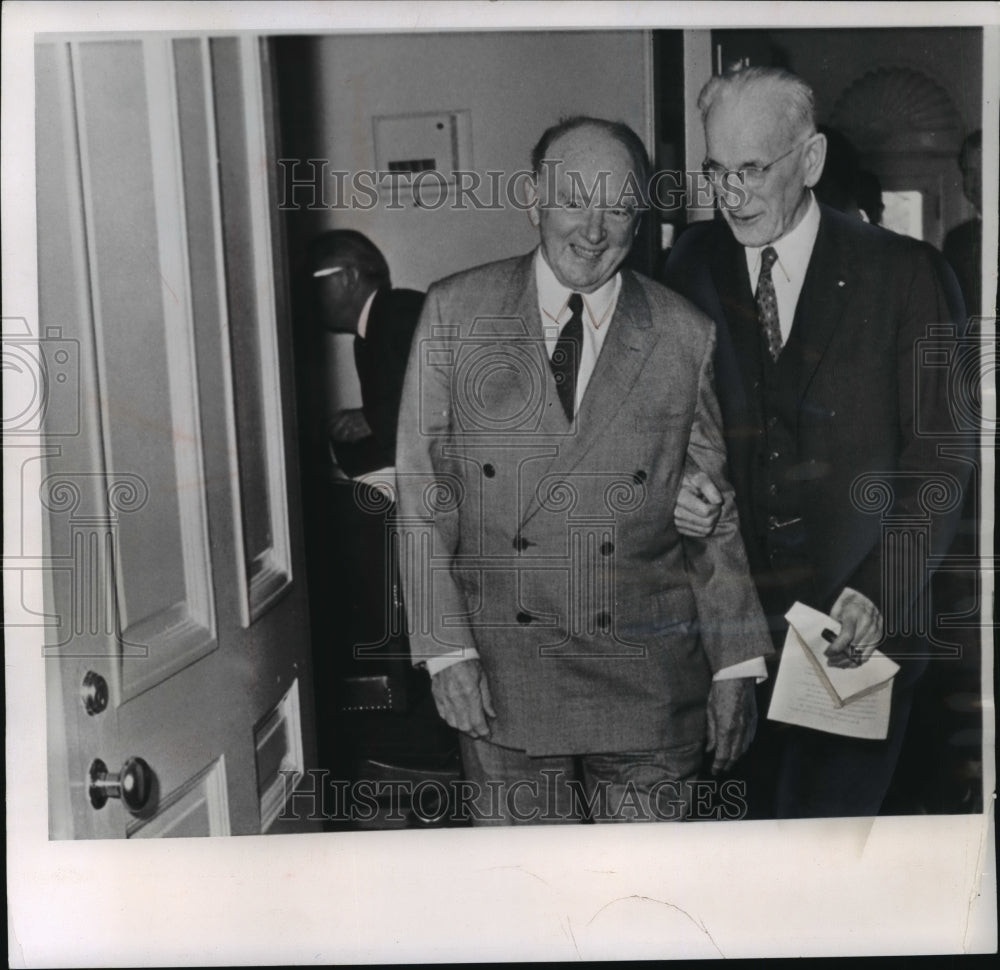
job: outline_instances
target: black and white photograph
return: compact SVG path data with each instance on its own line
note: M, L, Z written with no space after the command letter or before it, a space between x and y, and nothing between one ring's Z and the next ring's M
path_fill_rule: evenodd
M996 952L994 634L1000 18L993 3L937 4L21 3L4 5L3 124L4 598L7 686L10 965L45 966L924 955Z

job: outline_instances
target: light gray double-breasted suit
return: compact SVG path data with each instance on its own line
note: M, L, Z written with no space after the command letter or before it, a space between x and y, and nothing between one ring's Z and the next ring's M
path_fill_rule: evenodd
M489 740L535 755L646 751L695 742L704 736L706 700L714 671L773 651L746 562L731 489L726 484L723 516L707 540L682 539L672 521L683 470L695 465L725 483L725 451L712 379L714 325L686 299L626 269L610 329L574 421L566 420L545 351L533 264L530 254L459 273L431 286L412 347L401 407L397 449L402 571L414 661L474 646L481 658L496 709Z

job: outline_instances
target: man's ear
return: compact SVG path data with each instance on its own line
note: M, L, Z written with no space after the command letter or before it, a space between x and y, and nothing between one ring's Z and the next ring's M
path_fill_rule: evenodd
M538 228L540 224L539 199L537 189L537 182L533 179L524 182L525 201L528 205L527 212L530 223L533 227Z
M358 267L354 265L347 265L344 272L345 280L348 289L353 292L358 288L360 277L360 273Z
M821 133L816 133L808 139L803 154L803 158L805 177L805 185L810 188L817 184L822 174L825 161L827 142L826 136Z

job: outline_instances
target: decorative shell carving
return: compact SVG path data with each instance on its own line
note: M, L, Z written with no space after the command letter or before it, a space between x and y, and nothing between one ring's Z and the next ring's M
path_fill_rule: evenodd
M921 143L936 144L942 140L957 145L963 123L960 113L946 90L933 79L919 71L905 67L880 67L866 73L847 87L836 102L831 117L831 124L843 132L862 151L877 150L899 140L901 136L906 140L919 139Z

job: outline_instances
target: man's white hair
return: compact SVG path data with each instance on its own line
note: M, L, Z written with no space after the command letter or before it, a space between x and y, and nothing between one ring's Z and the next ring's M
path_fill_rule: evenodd
M761 92L770 96L773 102L781 105L784 122L789 134L805 136L813 134L816 130L816 117L815 98L812 88L798 76L782 68L768 67L750 67L712 77L702 88L697 101L704 126L712 106L722 95L729 94L738 96L748 91Z

